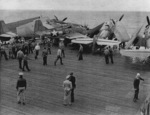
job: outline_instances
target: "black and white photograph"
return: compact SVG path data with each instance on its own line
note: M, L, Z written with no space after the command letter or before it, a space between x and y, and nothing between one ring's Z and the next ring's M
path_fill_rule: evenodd
M0 0L0 115L150 115L150 0Z

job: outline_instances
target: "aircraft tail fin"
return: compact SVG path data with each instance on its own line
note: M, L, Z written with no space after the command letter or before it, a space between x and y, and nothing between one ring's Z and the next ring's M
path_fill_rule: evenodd
M35 20L34 28L34 32L43 31L47 29L43 26L43 25L41 20Z
M143 26L143 25L139 27L134 33L131 37L131 40L127 43L126 48L129 48L132 44L138 35L141 30Z
M6 26L5 22L2 20L0 22L0 34L4 34L9 31Z

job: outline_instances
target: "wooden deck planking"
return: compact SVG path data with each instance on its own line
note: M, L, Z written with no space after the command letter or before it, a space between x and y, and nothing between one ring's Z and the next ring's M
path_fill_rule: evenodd
M144 74L148 75L149 73L148 69L143 69L141 65L131 64L129 60L127 63L125 58L120 56L121 55L116 55L114 59L116 64L112 65L113 64L106 65L102 56L93 56L88 54L84 54L84 61L78 61L76 55L76 51L66 49L66 58L63 59L64 65L60 65L58 61L57 66L53 66L56 55L56 50L57 49L53 48L53 54L48 56L48 66L42 66L42 59L40 55L38 60L34 60L34 56L32 55L30 56L33 60L29 61L29 65L31 69L31 72L25 72L25 77L28 82L28 88L26 92L27 98L27 105L23 108L27 108L24 110L20 110L25 112L29 110L30 105L33 109L31 109L29 113L34 114L38 113L34 108L38 108L42 111L43 115L45 112L41 110L46 110L45 114L49 112L49 113L54 114L65 114L63 115L70 114L116 114L120 115L121 114L125 115L130 114L136 114L140 106L146 95L146 90L142 89L140 90L144 94L140 94L140 101L136 104L132 102L133 82L136 72L139 72L144 75ZM16 93L15 86L18 75L19 70L18 68L18 64L17 60L11 61L13 60L6 61L4 60L1 64L1 69L0 67L1 75L1 92L2 90L1 99L5 100L2 105L8 106L11 102L11 108L20 109L15 107L12 105L18 106L16 103ZM75 94L76 101L71 107L67 107L62 106L63 92L62 85L63 79L64 81L66 75L73 70L77 79L77 88ZM148 77L147 75L143 77Z

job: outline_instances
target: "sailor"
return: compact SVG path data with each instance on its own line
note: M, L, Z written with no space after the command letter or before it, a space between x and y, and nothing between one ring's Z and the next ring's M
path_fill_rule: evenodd
M109 45L109 55L112 65L114 63L113 58L113 50Z
M80 45L78 53L78 60L83 60L83 55L82 57L83 51L83 47L80 43Z
M144 79L140 77L140 74L138 72L134 80L133 84L135 92L133 101L136 102L138 100L139 88L140 80L143 80L144 82Z
M37 45L35 47L35 59L37 59L39 54L40 46L37 42Z
M64 39L63 38L59 39L62 41L59 42L59 46L62 52L62 56L65 57L64 47L65 49L64 43Z
M76 79L74 75L73 77L73 72L71 72L69 76L69 82L70 80L72 84L71 95L71 102L74 102L74 90L76 87Z
M104 51L105 60L106 64L109 64L109 51L107 46Z
M64 94L64 104L65 106L70 105L71 105L71 94L72 84L69 80L70 76L67 76L65 81L63 82Z
M62 51L59 47L58 49L57 53L57 57L55 61L54 62L55 67L57 62L60 58L60 64L63 65L62 60Z
M23 71L25 71L24 68L25 70L25 66L27 70L30 71L29 67L28 66L28 62L29 58L28 58L27 54L25 54L23 60Z
M1 45L1 56L4 55L5 59L5 60L9 60L8 59L5 46L3 45Z
M43 65L47 65L47 61L48 51L47 52L46 47L44 47L44 50L42 52L43 61Z
M17 58L19 62L19 68L22 69L22 61L24 57L24 54L20 48L19 51L17 53Z
M50 39L47 43L47 49L49 54L51 54L52 41Z
M26 79L23 78L23 73L21 72L19 72L19 80L18 78L16 86L17 92L17 100L18 104L21 104L21 102L24 106L25 104L25 96L24 92L25 92L27 84Z

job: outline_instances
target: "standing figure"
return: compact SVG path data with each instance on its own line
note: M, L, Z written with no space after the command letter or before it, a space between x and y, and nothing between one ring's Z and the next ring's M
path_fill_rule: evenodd
M48 52L45 47L42 53L43 61L43 65L47 65L47 60Z
M65 81L63 82L64 94L64 105L66 106L67 105L71 105L71 94L72 84L69 80L69 76L67 76Z
M28 63L29 57L28 59L27 54L25 54L23 60L23 71L25 71L25 66L27 70L30 71L29 66L28 68Z
M70 75L69 80L70 80L72 84L71 95L71 102L74 102L74 90L76 87L76 79L74 75L73 77L73 72L71 72Z
M62 56L65 57L65 53L64 50L65 46L64 45L64 41L63 40L65 39L61 39L60 44L59 42L59 46L62 51Z
M109 64L109 52L108 48L105 48L104 52L105 60L106 64Z
M27 83L25 79L23 78L23 74L21 71L19 74L19 78L16 85L17 93L17 100L18 104L21 104L21 102L24 106L25 104L25 94L24 93L26 89Z
M21 50L20 48L19 51L17 53L17 58L19 62L19 68L22 69L22 61L24 57L24 54Z
M83 55L82 57L83 51L83 46L80 44L78 55L78 60L83 60Z
M39 54L40 47L38 43L37 44L35 47L35 59L37 59Z
M113 50L109 45L109 55L112 65L114 63L113 58Z
M52 41L50 39L47 43L47 49L49 54L51 54Z
M57 52L57 57L54 63L55 67L57 62L60 58L60 64L63 65L62 60L62 50L59 48Z
M8 61L8 55L7 57L6 49L4 45L1 45L1 56L4 55L6 61L7 59Z
M143 80L145 79L141 78L139 73L137 73L136 77L135 77L133 85L134 87L135 92L133 101L136 102L138 100L139 88L140 80L141 80L145 81Z

